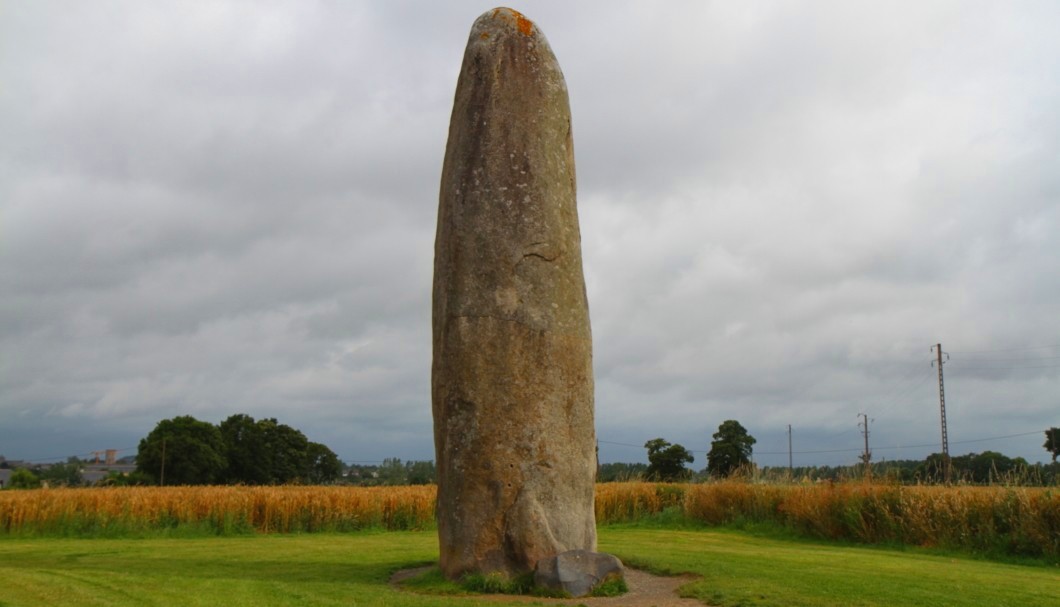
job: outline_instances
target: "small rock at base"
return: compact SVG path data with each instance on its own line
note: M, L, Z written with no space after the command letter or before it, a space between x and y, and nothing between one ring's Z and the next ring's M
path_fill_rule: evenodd
M572 597L580 597L588 595L596 586L610 577L623 576L623 567L621 561L613 555L582 550L572 550L539 561L534 576L535 585L552 590L568 592Z

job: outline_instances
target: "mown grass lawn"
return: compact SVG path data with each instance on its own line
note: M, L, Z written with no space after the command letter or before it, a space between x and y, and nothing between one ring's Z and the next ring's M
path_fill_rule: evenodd
M266 535L227 538L131 539L0 539L0 606L76 605L95 606L158 605L313 605L380 606L501 605L505 602L446 596L411 595L391 589L387 582L392 571L431 562L437 555L435 532L381 532L348 534ZM709 605L783 605L978 606L989 605L1036 606L1060 605L1060 568L1004 564L969 559L871 548L828 545L763 538L732 531L606 528L600 531L600 548L632 562L677 572L688 571L704 576L686 590Z
M609 529L600 534L600 550L618 555L625 562L673 572L694 572L703 578L684 587L683 595L695 597L708 605L780 607L809 606L923 606L1060 607L1060 566L1008 564L921 552L764 538L728 530L690 531L646 529Z

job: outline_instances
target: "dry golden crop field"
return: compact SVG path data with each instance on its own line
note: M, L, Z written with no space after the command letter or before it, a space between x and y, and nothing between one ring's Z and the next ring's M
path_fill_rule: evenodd
M599 524L633 523L660 519L719 526L765 524L787 529L804 536L867 543L888 543L1040 557L1060 555L1060 491L1055 488L943 486L910 486L860 483L774 484L735 482L680 484L631 482L598 484L596 490L596 516ZM397 487L303 486L256 487L236 486L146 487L14 490L0 491L0 535L118 536L179 528L216 534L415 529L434 527L435 486Z
M179 487L143 487L46 489L0 492L0 533L30 532L68 534L105 533L108 528L133 531L182 526L198 526L222 532L252 531L271 533L354 530L375 527L387 529L417 529L433 524L435 486L382 487L304 486L253 487L245 486L183 486Z

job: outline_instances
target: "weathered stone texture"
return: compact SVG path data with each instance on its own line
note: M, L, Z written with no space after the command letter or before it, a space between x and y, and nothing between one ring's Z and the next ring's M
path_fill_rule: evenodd
M536 26L517 12L503 8L486 12L473 25L458 82L443 169L435 250L432 393L439 489L438 516L442 570L452 578L467 572L532 572L540 559L573 549L595 550L594 500L595 446L590 326L582 269L569 106L564 78L548 43Z

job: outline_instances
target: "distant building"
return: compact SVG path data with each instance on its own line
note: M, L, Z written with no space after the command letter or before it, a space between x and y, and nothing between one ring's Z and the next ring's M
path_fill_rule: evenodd
M27 462L20 460L10 460L5 458L4 456L0 455L0 469L4 469L13 470L20 468L29 468L30 466L29 462Z
M110 473L104 470L91 470L85 469L81 474L82 482L86 485L95 485L108 476Z
M81 471L82 482L86 485L93 485L98 483L107 477L112 473L116 473L125 476L135 471L136 467L135 464L114 464L110 465L104 464L87 464Z

